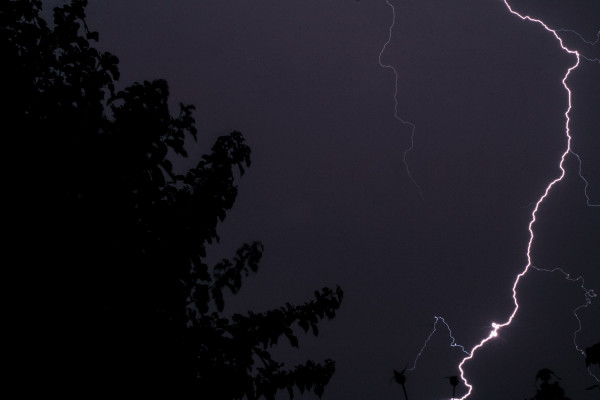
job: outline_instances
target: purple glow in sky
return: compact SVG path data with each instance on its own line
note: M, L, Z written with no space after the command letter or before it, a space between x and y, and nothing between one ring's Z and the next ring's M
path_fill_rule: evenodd
M535 393L535 374L541 367L555 370L570 399L593 400L598 392L584 390L595 383L574 344L574 331L580 350L600 341L600 307L593 291L600 289L600 206L600 136L600 45L600 1L405 0L184 0L173 2L146 0L89 2L88 25L101 33L99 46L119 56L122 86L146 79L165 78L170 84L172 101L195 104L200 140L191 147L189 165L208 148L216 135L241 130L253 150L253 165L240 182L238 202L222 226L220 245L210 250L214 261L229 255L243 242L259 238L266 246L260 269L228 303L229 311L262 310L307 299L317 287L339 284L346 294L338 317L322 326L319 338L300 337L300 351L282 346L276 354L290 363L311 359L335 358L336 371L323 399L401 399L402 389L390 381L393 371L408 366L406 388L411 399L444 399L452 393L446 377L463 374L473 389L461 382L455 395L472 400L531 398Z

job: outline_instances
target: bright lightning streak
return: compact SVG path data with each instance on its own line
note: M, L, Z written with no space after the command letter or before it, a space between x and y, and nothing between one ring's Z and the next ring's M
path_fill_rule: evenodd
M545 190L535 204L528 226L529 236L526 253L527 263L522 271L517 275L512 287L512 296L514 304L514 309L506 321L502 323L492 322L490 333L469 351L465 350L463 346L457 344L450 327L442 317L435 316L435 322L433 328L416 357L409 371L415 370L417 363L437 329L438 322L442 321L448 330L451 340L451 347L459 347L466 356L458 366L461 378L469 391L458 400L465 400L473 391L473 387L465 377L464 366L467 362L473 359L478 350L482 348L485 344L498 336L501 329L511 324L518 312L517 288L521 279L532 269L544 272L561 272L568 281L581 282L580 286L584 292L585 303L574 309L573 313L578 322L578 328L573 334L573 340L576 350L585 357L585 352L577 345L577 336L582 329L581 321L578 315L578 311L589 306L596 295L594 291L585 288L583 278L579 277L574 279L559 267L551 270L539 268L532 265L531 252L535 236L533 228L537 220L537 214L542 204L549 195L553 187L563 180L566 174L565 161L569 154L573 155L578 161L578 174L585 184L584 191L588 206L598 207L600 204L592 204L587 191L589 183L582 173L582 161L580 156L572 150L572 137L570 131L570 114L572 107L572 91L566 82L571 74L580 64L582 59L587 61L600 63L600 58L589 58L574 50L569 49L564 43L558 32L566 32L574 34L585 43L593 46L600 42L600 30L595 41L587 41L576 31L564 29L552 29L542 21L514 11L507 0L502 0L509 12L522 20L539 24L555 37L563 51L574 56L576 61L572 66L568 68L562 80L562 84L567 94L568 106L564 114L565 118L565 129L566 147L561 156L559 164L560 174L546 186ZM409 126L411 130L411 146L403 153L403 160L409 177L417 187L423 199L422 192L420 187L412 177L406 159L407 154L414 148L414 138L416 127L413 123L401 118L398 113L398 83L399 77L396 69L391 65L382 63L381 58L391 40L393 28L396 20L395 9L389 0L385 1L392 9L392 22L389 28L388 38L379 54L379 65L392 71L395 78L395 89L394 94L395 110L394 117L403 124ZM600 380L587 368L590 375L598 381Z
M533 22L540 25L557 39L563 51L576 57L576 62L567 71L562 79L562 83L567 93L568 101L568 106L565 112L565 134L567 141L566 148L561 157L559 165L560 172L559 176L550 182L547 186L543 194L536 203L528 226L529 234L529 239L527 247L527 263L522 272L518 274L514 282L512 289L514 305L514 310L506 321L502 323L492 323L492 329L486 338L480 341L461 362L458 367L459 368L461 377L469 391L459 400L463 400L470 396L473 390L473 386L466 379L463 367L469 361L473 359L477 351L483 347L489 341L498 336L500 330L505 327L511 324L516 315L519 308L519 304L517 300L517 287L522 277L532 268L531 251L534 239L534 232L533 227L536 221L539 208L547 197L554 186L563 179L566 173L564 166L566 157L570 154L573 154L579 159L581 169L581 160L578 155L572 152L571 145L572 138L570 132L570 112L572 108L572 93L567 83L567 81L572 71L579 66L581 59L580 53L565 46L562 39L557 32L549 27L542 21L526 15L525 16L513 10L507 0L503 0L504 4L512 14L525 21ZM586 184L587 190L587 182L580 173Z
M392 22L388 30L388 37L379 54L378 60L380 67L389 69L393 72L395 81L393 99L394 97L394 118L410 128L410 146L403 152L403 161L408 176L417 188L421 199L424 199L423 193L421 188L412 175L407 161L407 154L414 149L414 139L416 128L415 124L399 116L398 109L398 84L399 76L394 66L388 64L384 64L381 59L383 54L390 42L392 37L392 32L396 22L395 7L387 0L385 1L392 9Z

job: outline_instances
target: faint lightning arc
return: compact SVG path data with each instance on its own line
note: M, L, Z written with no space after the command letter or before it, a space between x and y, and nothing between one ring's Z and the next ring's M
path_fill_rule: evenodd
M393 29L396 21L395 8L388 0L385 1L392 8L392 22L388 30L388 37L379 54L378 61L380 67L390 69L394 75L394 92L393 96L394 100L394 118L410 128L410 146L403 152L403 162L408 176L413 183L417 188L421 199L424 200L423 191L412 175L407 160L407 156L414 148L414 139L416 128L415 124L399 116L398 109L398 84L399 76L395 67L389 64L384 64L381 59L384 52L391 41Z
M546 269L533 266L530 267L541 272L547 272L551 273L560 272L564 277L567 280L580 283L580 287L584 293L585 303L577 307L572 311L578 323L578 327L576 331L573 332L573 342L577 351L585 358L586 354L584 350L580 348L577 342L577 335L582 331L582 324L578 314L579 310L586 308L591 304L593 298L598 297L593 289L587 289L585 286L585 282L582 276L575 278L571 278L569 273L566 272L561 268ZM589 366L588 369L589 374L599 382L600 378L594 375Z
M572 50L565 46L562 39L557 32L549 27L542 21L526 15L525 16L513 10L507 0L503 1L509 12L523 20L533 22L541 25L544 29L553 34L560 44L561 48L567 53L575 56L576 60L575 64L568 68L561 82L567 93L568 103L567 109L564 114L565 116L565 135L567 140L567 144L559 163L560 175L548 184L543 194L536 203L528 226L529 234L529 239L527 247L527 263L522 272L517 275L512 288L514 307L513 311L507 320L502 323L492 322L492 329L488 335L476 345L472 349L467 357L462 360L458 367L460 371L461 378L467 387L469 391L459 400L463 400L470 396L473 390L473 386L466 379L463 367L469 361L473 359L477 351L483 347L489 341L498 336L498 332L503 328L511 324L516 315L519 308L519 304L517 300L517 287L522 277L525 276L532 266L531 251L534 238L534 232L533 227L536 221L537 214L541 205L548 196L552 188L563 179L566 173L564 165L566 157L570 154L574 154L581 163L580 157L573 152L571 148L571 144L572 138L570 132L570 112L572 108L572 93L567 83L567 81L572 71L580 65L581 57L578 51Z
M593 207L600 207L600 204L596 204L592 203L588 194L588 188L589 184L588 180L584 177L582 170L582 161L580 156L576 153L572 151L570 152L577 158L578 162L578 173L579 177L583 180L584 184L584 194L586 198L586 202L588 206Z
M459 347L464 354L469 355L470 353L465 350L463 346L456 343L456 340L453 335L450 327L448 323L441 317L435 316L435 321L432 330L415 358L414 362L412 367L407 370L409 371L413 371L416 369L417 363L419 359L422 355L426 348L430 340L437 330L437 326L440 320L445 325L448 331L448 334L452 341L451 340L450 347Z
M583 42L589 45L593 46L600 42L600 31L598 31L596 35L596 39L593 41L586 40L582 35L575 31L570 29L558 29L555 31L560 32L566 32L571 33L575 35Z

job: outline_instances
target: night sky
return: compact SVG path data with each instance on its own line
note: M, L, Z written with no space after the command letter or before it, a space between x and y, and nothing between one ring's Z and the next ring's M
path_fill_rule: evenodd
M490 333L492 322L505 322L513 309L512 284L527 264L528 226L533 208L550 182L560 176L559 161L566 147L565 116L569 97L560 80L576 61L543 26L513 16L500 0L307 0L116 0L90 2L87 12L90 29L100 31L100 47L119 56L122 88L136 81L164 78L169 81L174 112L179 101L195 105L200 138L181 167L193 165L218 136L239 129L252 149L253 166L240 181L237 203L221 228L221 244L210 251L211 261L230 256L241 243L257 239L266 245L259 272L247 280L240 294L228 300L226 311L262 310L309 299L315 289L340 284L346 295L336 319L322 323L319 338L300 337L300 351L283 344L273 352L291 363L310 359L336 359L336 373L326 389L324 399L401 399L401 387L390 381L393 369L412 367L438 316L450 324L455 341L469 350ZM571 399L596 400L600 390L583 390L595 384L572 340L578 324L572 310L586 302L584 287L600 292L600 207L587 206L585 181L580 178L578 161L572 154L563 162L567 172L539 208L531 253L533 266L549 270L559 268L586 281L568 281L562 273L530 270L518 286L519 311L514 321L464 366L474 390L470 400L521 399L535 395L535 372L544 367L554 370ZM580 155L590 205L600 201L600 63L583 59L567 81L573 92L571 117L572 149ZM591 59L600 57L600 44L592 45L600 28L600 1L512 0L515 10L543 20L550 26L579 32L560 31L565 43ZM407 389L410 399L449 399L452 390L445 376L457 375L462 353L441 321L413 371L407 373ZM576 340L582 349L600 341L600 300L594 298L591 305L577 311L583 327ZM411 127L395 118L395 91L399 117L414 124L414 148L403 157L411 145ZM459 385L457 395L465 395L465 385Z

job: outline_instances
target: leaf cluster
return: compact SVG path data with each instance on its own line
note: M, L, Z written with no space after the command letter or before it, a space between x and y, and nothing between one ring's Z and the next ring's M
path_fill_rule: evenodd
M289 369L284 364L273 359L268 349L276 345L281 337L285 337L293 347L299 347L299 342L294 330L294 326L311 325L313 334L317 335L319 321L326 317L333 318L342 301L343 293L339 287L334 291L327 288L317 291L315 299L300 305L287 304L283 307L261 313L250 312L246 315L235 314L230 318L223 318L217 313L202 315L194 320L191 332L198 331L209 337L211 345L202 347L199 352L203 355L196 362L201 385L217 398L252 399L263 397L273 399L278 390L287 390L292 399L294 395L294 387L300 391L311 390L320 397L335 370L334 360L327 359L323 364L310 361ZM217 364L220 369L214 369Z

